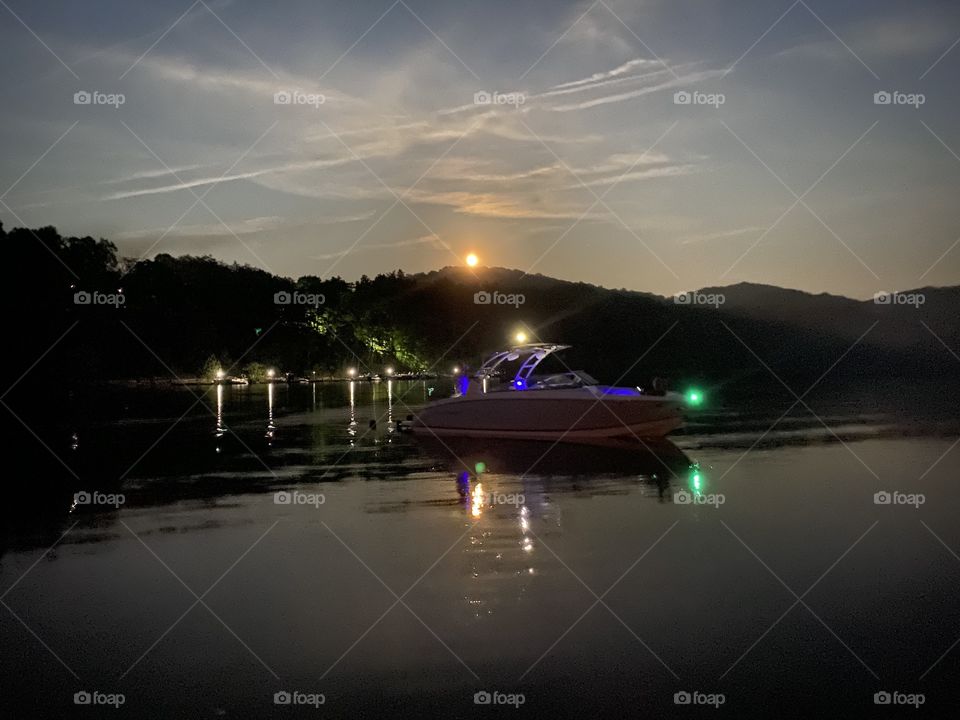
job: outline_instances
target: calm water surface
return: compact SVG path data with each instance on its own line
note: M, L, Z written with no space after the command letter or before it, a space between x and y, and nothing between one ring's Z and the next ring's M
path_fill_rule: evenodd
M924 714L936 716L957 705L960 673L960 534L954 425L949 412L923 420L883 409L818 404L821 421L798 409L763 434L793 401L745 411L728 407L702 411L670 444L622 449L508 443L420 442L394 428L444 383L399 382L193 389L109 390L23 415L77 478L41 449L36 478L14 480L0 565L0 713L5 717L119 716L149 717L416 716L472 717L503 713L582 717L719 713L731 716L919 716L912 707L877 707L875 692L925 693ZM123 693L123 708L75 706L74 692ZM724 694L720 709L675 705L675 692ZM520 709L474 704L480 691L523 695ZM274 705L275 692L323 694L321 707ZM119 507L73 503L77 491L124 496ZM913 504L876 504L874 494L883 490Z

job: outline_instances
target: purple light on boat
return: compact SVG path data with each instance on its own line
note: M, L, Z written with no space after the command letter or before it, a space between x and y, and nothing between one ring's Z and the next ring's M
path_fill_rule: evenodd
M640 392L632 388L607 386L601 386L599 389L603 395L628 396L637 396L641 394Z

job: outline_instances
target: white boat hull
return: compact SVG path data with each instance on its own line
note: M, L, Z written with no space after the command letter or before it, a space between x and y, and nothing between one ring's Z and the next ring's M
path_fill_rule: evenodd
M588 387L566 390L510 391L467 396L436 401L416 415L411 426L412 431L428 435L485 438L501 438L587 442L611 438L658 438L683 425L682 400L674 395L659 396L645 395L622 396L616 395L598 395Z

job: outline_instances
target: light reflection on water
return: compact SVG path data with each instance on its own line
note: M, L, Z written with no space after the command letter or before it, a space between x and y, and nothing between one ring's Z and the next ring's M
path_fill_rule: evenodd
M634 490L644 494L652 487L661 500L670 494L669 484L684 486L692 493L705 492L711 473L695 460L716 450L777 448L788 445L929 434L931 423L905 424L883 413L822 414L828 428L811 416L787 416L771 431L769 414L714 408L695 413L685 430L646 452L638 452L636 445L603 449L532 443L468 443L427 439L419 443L399 431L397 416L409 418L429 397L446 395L452 390L445 381L391 381L290 385L278 382L257 386L218 385L191 389L116 392L103 404L99 393L87 406L81 401L56 416L63 429L47 443L79 477L54 485L36 501L69 510L76 489L125 487L130 507L180 501L190 497L219 497L273 489L278 484L342 481L353 479L400 479L465 463L469 469L492 458L496 472L536 477L625 476L643 480ZM214 442L208 444L199 426L209 421ZM192 403L195 393L202 397L198 406L184 414L180 406ZM258 438L252 429L258 424L265 429Z
M398 431L397 415L409 418L429 397L447 395L452 389L447 381L390 381L382 382L314 383L300 386L277 382L256 386L220 385L176 390L115 392L101 408L100 392L88 406L81 402L54 417L64 422L59 436L48 443L80 477L51 488L38 503L62 503L63 512L69 509L74 491L92 486L115 490L124 485L131 506L180 501L187 497L218 497L255 491L269 491L279 483L344 481L354 478L398 479L466 462L470 468L492 456L500 473L549 477L627 475L645 480L634 488L643 494L652 486L663 500L671 482L695 493L705 491L710 475L706 466L695 466L697 481L688 470L705 451L736 448L761 450L792 445L930 434L931 422L904 423L884 413L822 413L828 428L810 415L788 416L769 431L771 413L749 412L709 407L691 417L688 427L649 452L638 452L636 446L605 449L531 443L465 443L427 439L419 443ZM214 441L208 445L198 427L208 415ZM183 415L180 405L192 403L196 392L203 402ZM252 430L257 424L264 429L259 439ZM942 432L956 432L952 425Z
M605 448L491 441L415 441L395 425L441 388L437 382L197 387L205 400L150 448L195 398L183 390L113 396L97 410L66 408L60 447L82 479L25 496L24 509L46 508L41 534L25 527L8 534L0 568L0 588L6 590L73 521L79 524L5 599L78 673L105 688L179 616L193 600L131 534L131 530L200 593L274 523L280 522L207 600L233 631L289 684L328 693L334 716L377 706L362 694L371 683L407 703L439 694L468 714L477 687L523 688L542 708L590 715L599 694L632 707L669 708L676 683L632 631L686 681L727 688L718 678L794 600L731 534L731 530L799 594L874 522L880 524L807 600L845 643L888 676L908 680L946 649L939 629L898 637L892 654L873 626L894 626L929 610L952 635L960 633L955 562L919 523L921 518L953 547L960 547L950 456L921 477L954 441L952 437L891 437L888 416L848 424L872 439L849 445L817 442L819 422L795 420L778 444L747 450L739 436L746 421L765 429L774 418L742 414L640 453L636 446ZM277 683L227 630L195 609L120 687L173 717L200 706L256 715L268 711ZM799 623L800 612L750 652L730 686L796 692L815 687L839 703L824 669L856 678L861 666L821 625ZM15 707L46 696L51 716L72 690L72 679L11 615L0 613L2 667L15 660L29 680L12 692ZM922 490L932 498L922 509L894 513L869 501L876 489ZM71 506L77 489L124 492L128 502L120 508ZM361 641L352 646L393 601L373 573L399 594L420 578L405 600L437 638L399 605ZM325 494L323 505L276 505L272 494L280 489ZM725 493L724 507L674 504L673 493ZM777 686L784 657L791 658L791 687ZM591 592L606 599L560 640L561 634L595 602ZM484 679L476 684L453 653ZM321 683L316 679L350 649ZM552 646L523 682L521 675ZM859 460L881 475L879 485ZM956 677L956 663L940 679ZM168 687L183 688L173 700Z

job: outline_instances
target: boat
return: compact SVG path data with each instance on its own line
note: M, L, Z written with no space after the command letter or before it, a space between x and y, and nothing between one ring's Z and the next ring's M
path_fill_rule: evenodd
M218 377L216 379L214 384L223 385L249 385L249 379L245 377L228 376Z
M571 346L548 343L529 343L515 346L495 353L486 360L473 378L461 374L457 391L453 397L434 401L413 417L409 429L416 434L427 435L596 443L612 439L661 438L683 424L685 398L678 393L603 385L581 370L539 375L534 372L546 358ZM509 382L503 382L511 375L503 370L514 362L520 365Z

